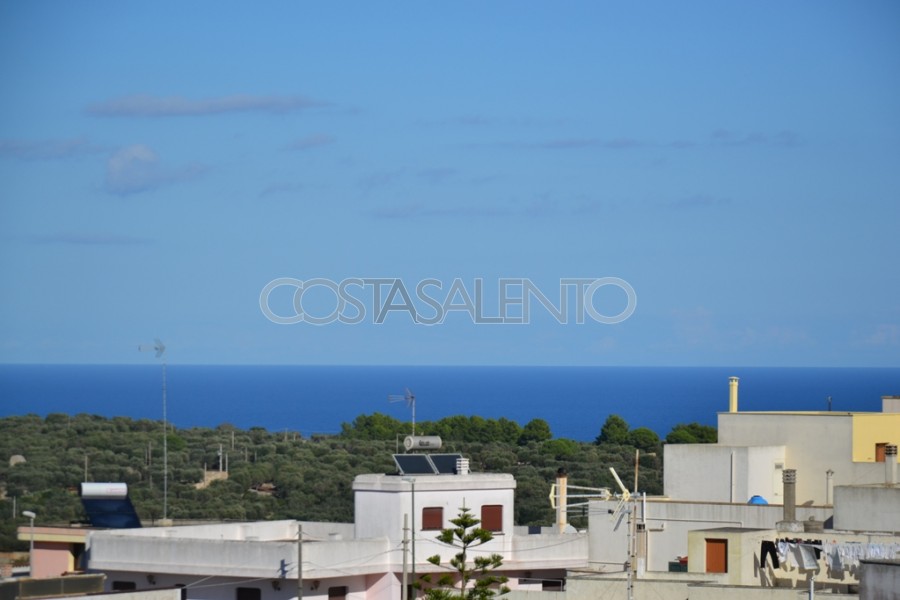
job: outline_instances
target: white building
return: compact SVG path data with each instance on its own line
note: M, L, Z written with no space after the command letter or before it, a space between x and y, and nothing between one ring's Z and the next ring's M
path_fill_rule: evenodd
M515 480L507 474L468 473L464 474L362 475L354 480L355 524L341 524L286 521L100 531L90 533L87 544L88 569L106 572L109 589L148 589L174 586L183 587L183 598L201 600L288 600L299 597L317 599L401 599L404 564L404 516L411 530L406 558L408 576L448 572L447 568L428 563L427 557L440 554L443 564L458 551L435 540L436 536L465 505L482 522L481 526L492 531L495 539L470 552L470 556L497 553L503 557L502 574L509 577L509 588L527 590L562 589L567 569L582 568L587 564L587 538L585 534L527 533L527 528L513 527ZM298 543L298 529L302 527L303 543Z
M844 412L739 412L737 404L737 382L733 383L731 410L718 414L718 444L669 444L665 446L664 488L666 496L676 499L710 502L746 502L754 495L762 496L770 503L779 504L783 501L782 476L784 469L795 469L797 473L797 504L805 506L833 504L833 488L840 485L876 484L884 481L885 447L900 444L900 412L895 397L883 397L883 410L879 413Z
M707 586L736 586L797 589L812 584L833 592L854 590L859 583L858 558L866 558L862 545L889 562L900 555L900 491L896 445L900 439L900 404L895 397L884 397L882 413L788 412L738 413L736 377L731 384L730 411L718 414L718 444L665 445L664 497L639 499L631 504L633 522L630 527L626 515L612 520L617 500L591 501L589 515L589 570L598 575L571 580L571 596L580 598L591 588L622 589L626 561L632 565L631 572L657 597L704 598L727 593ZM768 563L760 545L780 541L797 545L845 545L854 556L854 571L834 570L819 556L810 568L789 570ZM748 503L754 495L763 497L768 503ZM739 593L728 587L729 598Z

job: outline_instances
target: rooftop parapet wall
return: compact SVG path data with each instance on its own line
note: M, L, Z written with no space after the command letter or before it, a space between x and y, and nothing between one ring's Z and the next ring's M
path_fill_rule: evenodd
M863 486L840 486L835 488L834 528L849 531L893 532L900 535L900 485L885 485L874 484Z
M176 539L250 541L284 541L297 540L298 524L303 526L304 539L328 539L336 535L346 539L353 538L353 524L347 523L312 522L301 522L293 520L281 520L279 521L267 521L206 524L169 527L149 527L138 529L104 530L105 535L136 537L164 537Z
M516 482L512 474L496 473L470 473L466 475L439 475L425 474L403 475L367 474L359 475L354 479L353 488L354 492L365 491L370 491L400 493L409 491L409 481L415 479L416 492L425 491L456 491L502 489L516 489Z
M117 534L113 532L95 532L90 535L90 569L101 571L129 571L209 576L277 578L283 576L290 578L297 578L296 567L298 544L294 542L218 540L190 538L151 538ZM305 542L303 546L304 577L334 577L350 573L366 574L387 571L394 553L398 562L402 559L399 551L392 553L387 539L319 542Z

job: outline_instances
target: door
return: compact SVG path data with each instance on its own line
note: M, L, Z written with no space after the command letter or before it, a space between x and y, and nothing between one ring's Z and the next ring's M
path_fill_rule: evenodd
M723 539L706 539L706 573L727 573L727 540Z

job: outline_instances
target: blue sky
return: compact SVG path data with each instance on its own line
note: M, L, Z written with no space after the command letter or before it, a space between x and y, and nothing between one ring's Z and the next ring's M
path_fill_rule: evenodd
M127 2L3 2L0 11L0 277L0 363L150 363L136 348L158 336L168 344L171 363L806 366L898 366L900 357L900 288L896 232L900 219L900 9L896 2L659 2L329 3ZM524 278L557 302L561 278L621 278L636 294L635 312L617 324L559 322L535 304L528 324L475 324L465 311L453 311L438 325L417 324L400 309L375 324L372 292L356 288L367 318L357 324L273 324L260 310L260 292L273 280L397 278L410 293L427 278L439 303L457 278L469 294L481 279L485 313L498 313L499 279ZM621 314L628 301L623 289L608 285L590 299L600 314ZM322 284L300 299L307 314L331 314L339 305ZM291 309L289 289L271 296L273 310Z

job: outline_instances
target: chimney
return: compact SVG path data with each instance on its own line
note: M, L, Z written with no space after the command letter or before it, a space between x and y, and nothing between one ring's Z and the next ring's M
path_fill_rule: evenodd
M729 412L734 413L738 412L738 389L739 377L733 376L729 378Z
M796 521L796 469L783 469L783 493L784 497L783 512L783 521Z
M458 458L456 462L456 474L461 475L469 475L469 459L465 458Z
M886 484L891 485L897 485L897 457L898 447L894 444L888 444L885 448L885 462Z
M800 532L804 531L803 524L796 520L796 469L783 469L783 520L776 524L776 530L784 532Z
M556 506L557 528L559 533L563 533L567 525L567 470L563 467L559 467L557 474L557 484L556 488L557 492Z

